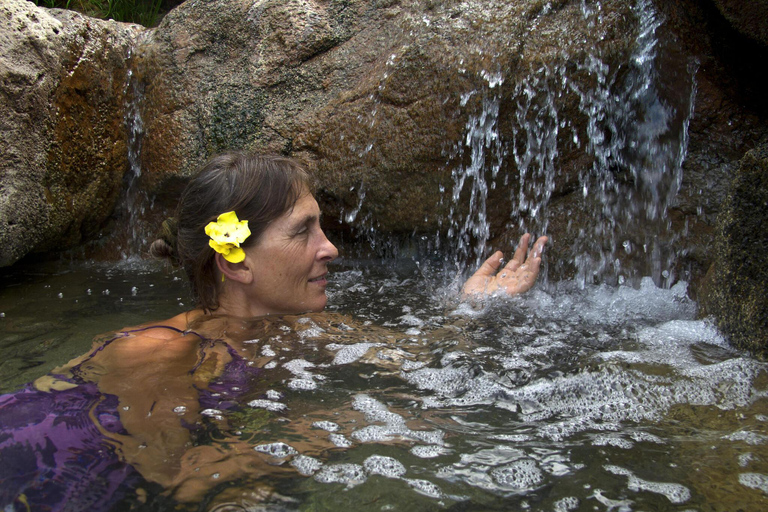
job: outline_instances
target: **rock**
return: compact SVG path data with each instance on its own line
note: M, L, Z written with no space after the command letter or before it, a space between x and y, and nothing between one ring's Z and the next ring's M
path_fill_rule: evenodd
M714 0L714 3L722 14L735 29L744 35L765 46L768 46L768 0Z
M712 315L719 329L737 347L768 358L768 253L768 143L745 154L731 183L730 190L719 215L713 245L714 261L709 271L700 299L703 315Z
M0 266L9 265L28 253L56 250L73 246L95 236L114 208L126 169L126 133L124 122L127 76L126 58L138 32L138 27L96 20L68 11L42 9L22 0L4 0L0 6L0 112L2 140L0 147Z

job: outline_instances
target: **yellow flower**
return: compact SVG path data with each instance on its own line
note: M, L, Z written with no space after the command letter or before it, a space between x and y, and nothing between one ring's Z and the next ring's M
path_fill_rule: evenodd
M219 215L216 222L210 222L205 228L205 232L211 239L208 244L217 252L223 255L226 260L233 263L237 263L243 261L245 257L244 251L240 246L251 234L249 229L247 220L239 221L235 211L231 211L223 214Z

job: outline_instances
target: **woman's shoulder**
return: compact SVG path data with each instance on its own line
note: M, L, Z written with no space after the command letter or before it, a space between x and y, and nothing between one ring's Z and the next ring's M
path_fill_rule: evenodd
M199 316L203 314L203 311L194 310L182 313L166 320L150 322L145 324L124 328L119 331L121 333L134 335L136 337L149 338L161 340L169 340L174 339L186 334L189 329L190 323Z

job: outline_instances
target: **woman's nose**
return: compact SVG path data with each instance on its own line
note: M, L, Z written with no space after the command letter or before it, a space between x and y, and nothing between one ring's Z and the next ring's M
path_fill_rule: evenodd
M321 245L318 255L319 259L323 261L329 262L337 258L339 254L337 249L334 244L329 241L324 232L321 232L322 236Z

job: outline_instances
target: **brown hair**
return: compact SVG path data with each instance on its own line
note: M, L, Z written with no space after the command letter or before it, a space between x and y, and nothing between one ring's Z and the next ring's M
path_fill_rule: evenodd
M214 251L209 245L209 238L205 233L205 226L224 212L235 211L240 220L248 220L251 236L240 246L246 248L257 242L270 222L288 212L305 191L312 191L312 182L309 173L295 161L289 158L275 155L260 155L238 151L232 151L217 155L208 161L190 181L182 194L176 213L176 217L163 223L161 239L153 242L150 252L153 256L170 258L183 267L190 281L193 298L197 306L210 311L219 307L219 291L215 270Z

